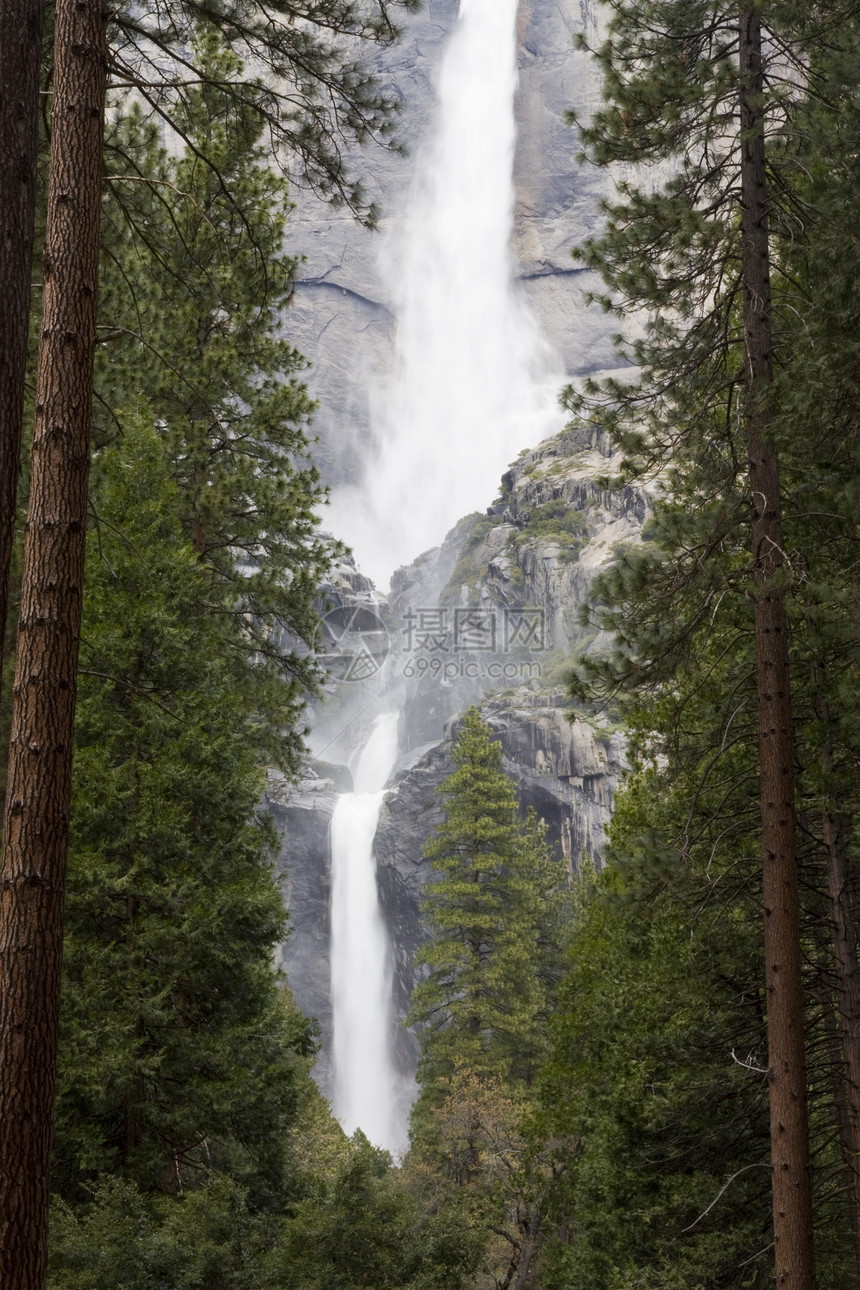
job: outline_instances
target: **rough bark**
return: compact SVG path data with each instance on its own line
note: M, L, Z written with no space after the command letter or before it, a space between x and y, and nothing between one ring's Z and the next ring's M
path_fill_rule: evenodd
M0 313L0 508L0 660L3 656L9 604L9 577L17 493L29 331L36 189L39 72L42 41L44 0L4 0L0 7L0 299L4 303Z
M754 573L756 581L755 624L763 859L764 938L766 974L771 1153L776 1275L777 1285L795 1290L815 1290L815 1283L805 1061L799 890L796 842L793 727L791 714L788 639L783 572L784 565L778 458L767 442L770 420L769 393L772 382L772 343L761 27L758 12L743 10L740 17L740 97L744 320L747 373L747 432Z
M540 1208L527 1206L527 1213L521 1224L523 1238L516 1269L516 1274L514 1282L514 1290L528 1290L532 1266L537 1252L538 1238L540 1233L542 1214Z
M0 1155L0 1284L4 1290L36 1290L44 1285L51 1122L53 1106L76 672L82 595L98 259L103 125L106 72L106 19L99 0L59 0L56 6L55 67L42 322L40 337L30 496L26 535L0 885Z

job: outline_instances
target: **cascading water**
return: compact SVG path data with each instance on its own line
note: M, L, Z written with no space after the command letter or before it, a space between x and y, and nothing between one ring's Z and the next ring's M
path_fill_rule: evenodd
M398 713L390 713L378 718L356 764L354 793L341 795L332 820L331 986L333 1010L334 1085L333 1108L344 1129L350 1134L358 1127L375 1143L397 1153L405 1146L404 1111L398 1102L402 1084L393 1063L390 1040L391 982L387 937L379 906L372 844L384 796L384 785L396 761Z
M360 486L334 495L332 519L352 547L362 570L384 587L395 563L405 563L440 540L459 517L492 500L498 478L514 455L561 427L556 395L561 379L557 365L516 287L510 241L513 232L517 0L461 0L459 18L446 49L439 74L437 123L419 159L410 212L385 249L385 270L397 323L395 363L391 378L376 391L375 424L379 451Z
M490 501L500 473L516 453L559 429L563 422L554 399L561 377L515 285L510 241L513 232L517 0L461 0L459 19L445 52L439 76L437 122L417 171L413 201L399 237L387 248L388 278L397 324L394 375L379 391L374 422L380 449L360 487L334 495L331 525L354 549L360 568L382 587L393 569L439 541L461 516ZM396 1151L405 1145L406 1094L391 1061L388 952L377 897L372 846L386 779L395 759L396 714L380 718L359 760L357 792L340 798L332 824L333 878L331 945L335 1077L334 1110L349 1133L359 1126L373 1141Z

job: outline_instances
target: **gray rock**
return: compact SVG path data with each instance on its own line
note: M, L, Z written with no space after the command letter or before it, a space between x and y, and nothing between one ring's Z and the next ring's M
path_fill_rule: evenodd
M545 820L562 870L570 876L584 854L598 863L625 755L623 737L582 718L569 721L562 673L572 649L603 649L579 620L595 575L623 544L638 542L653 501L648 489L610 486L617 464L606 441L587 425L579 424L516 459L501 481L500 495L485 515L467 516L435 547L395 574L386 600L347 558L321 593L332 672L325 703L312 714L315 756L302 783L292 787L273 777L267 802L283 838L278 865L294 929L282 953L287 976L301 1007L321 1022L324 1044L316 1076L328 1090L331 1013L329 986L330 823L337 794L352 787L346 764L381 711L401 710L401 761L383 806L375 843L380 896L392 946L397 1015L405 1017L414 980L414 955L421 942L420 893L428 873L422 850L442 816L438 788L452 768L451 749L463 710L477 703L502 745L505 769L517 783L521 803ZM577 166L577 137L564 118L569 107L587 116L600 90L592 64L572 47L576 32L596 33L596 0L521 0L515 250L521 287L570 375L612 365L609 321L582 304L591 279L570 258L570 247L597 230L606 178ZM320 399L318 459L329 484L354 481L367 460L371 437L368 388L392 361L394 324L378 254L380 239L306 194L298 194L290 242L306 257L286 328L299 349L313 358L312 389ZM409 24L406 39L379 64L380 75L405 95L404 133L415 157L431 114L435 67L458 10L457 0L431 0ZM373 150L362 156L370 190L384 205L383 236L403 217L414 162ZM474 611L493 626L491 644L456 633ZM397 1058L405 1075L415 1069L415 1038L402 1029ZM438 641L419 643L416 614L437 615ZM518 635L514 628L526 613L539 635ZM366 675L351 665L354 656L366 664Z
M316 1071L322 1085L328 1087L331 1019L329 952L330 856L330 823L339 791L334 778L321 778L309 767L308 778L295 785L288 785L281 775L270 774L265 801L281 840L275 868L290 918L288 939L279 949L279 961L299 1008L319 1022L324 1040ZM346 768L339 768L337 778L344 785L342 773Z
M284 326L295 346L313 362L308 384L321 405L314 426L319 439L314 453L327 483L334 486L359 479L371 441L370 387L391 367L395 327L380 253L405 217L417 157L433 114L434 80L444 45L458 16L458 0L431 0L418 14L404 20L405 35L398 45L375 58L379 77L402 96L401 136L409 151L405 158L373 144L352 159L384 214L376 234L357 225L347 212L335 210L301 189L292 194L297 204L288 224L289 249L303 258L299 280ZM585 293L597 285L592 275L573 262L570 249L597 230L600 222L599 201L608 189L605 174L577 163L578 137L565 115L571 108L586 116L599 97L599 79L590 58L572 47L576 33L596 34L597 0L521 0L519 26L518 144L515 162L516 205L513 244L519 281L546 339L558 353L567 374L580 374L613 365L612 324L598 309L585 307Z

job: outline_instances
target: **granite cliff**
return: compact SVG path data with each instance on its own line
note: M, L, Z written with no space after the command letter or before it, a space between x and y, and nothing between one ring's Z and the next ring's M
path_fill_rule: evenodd
M290 339L313 361L308 383L321 405L314 425L318 435L317 458L326 479L332 486L358 479L371 442L370 408L375 379L385 374L392 360L394 331L391 253L414 178L416 160L433 117L434 83L443 47L458 17L459 0L428 0L417 15L404 19L405 32L397 46L379 57L379 76L402 95L401 138L408 152L405 157L370 145L353 163L383 215L376 233L358 226L346 211L335 210L300 189L293 192L296 208L290 219L290 247L304 258L288 320ZM571 108L585 115L599 99L599 80L587 55L573 48L577 33L595 34L597 0L520 0L518 30L519 45L518 144L515 166L516 203L513 245L518 280L544 333L569 374L590 372L613 363L609 321L597 310L584 307L584 293L595 282L571 260L570 248L596 229L607 180L598 171L577 166L578 141L565 116Z
M422 935L419 913L420 890L427 871L421 852L441 815L437 789L452 768L450 753L462 711L476 702L502 745L505 769L517 783L521 802L545 820L561 866L570 874L585 852L599 865L603 838L624 761L624 740L598 718L571 719L564 686L566 662L572 650L600 649L602 642L579 621L592 579L624 543L638 542L651 502L639 488L607 486L615 464L589 427L577 425L521 456L504 476L498 498L487 514L465 517L437 548L396 573L389 597L381 597L347 560L341 566L327 591L334 667L328 704L315 721L316 760L309 761L306 780L296 789L273 779L268 802L283 836L279 866L294 928L282 958L299 1005L319 1019L325 1036L330 1024L327 945L330 886L329 828L338 792L351 788L347 761L380 711L399 708L401 760L390 782L375 841L380 894L393 949L396 1011L404 1016L413 982L413 957ZM413 1038L403 1029L398 1041L402 1070L414 1068ZM349 680L350 660L362 662L362 675ZM324 1088L329 1074L324 1055L318 1073Z
M623 543L639 541L650 500L640 489L608 487L614 465L598 435L579 423L519 456L503 476L498 496L488 510L463 517L440 544L395 573L386 597L346 558L320 593L331 676L325 703L315 704L307 777L296 789L273 777L267 799L283 839L278 862L293 928L282 959L301 1008L319 1019L325 1040L331 1029L328 951L331 873L329 831L338 794L350 789L350 763L380 713L399 711L399 761L389 783L375 841L378 885L394 958L395 1010L403 1018L412 986L414 953L422 937L418 899L427 872L422 848L441 815L437 789L451 769L451 748L463 710L477 703L502 746L505 767L518 785L520 801L546 821L562 873L571 873L585 852L599 864L604 832L625 758L621 737L594 718L568 719L564 671L572 651L602 648L579 616L595 574ZM403 135L410 157L370 149L356 161L384 215L375 235L306 194L296 193L291 240L304 259L289 319L290 338L313 360L310 386L319 399L317 458L331 486L357 483L373 456L372 399L395 354L395 248L431 124L440 57L458 18L459 0L431 0L407 23L404 38L379 66L380 77L404 97ZM596 72L573 38L596 35L596 0L520 0L518 11L517 149L514 161L515 207L511 243L518 286L568 378L614 365L609 320L584 302L590 276L572 262L570 248L597 229L607 179L577 165L578 140L566 117L571 108L586 116L600 95ZM414 1040L401 1026L397 1042L401 1071L414 1071ZM316 1073L329 1088L327 1044ZM409 508L411 498L386 496L387 505ZM475 434L492 435L494 425L480 423Z

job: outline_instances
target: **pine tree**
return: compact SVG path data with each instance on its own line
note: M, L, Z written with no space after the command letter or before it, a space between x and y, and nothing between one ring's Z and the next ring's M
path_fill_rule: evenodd
M11 1290L32 1290L44 1283L52 1106L54 1091L72 749L83 574L101 198L102 131L106 70L106 15L98 4L58 2L56 11L52 141L44 267L45 273L27 533L25 546L2 848L2 919L0 925L0 1153L5 1165L0 1177L0 1281Z
M786 594L792 577L781 515L779 416L773 376L782 334L769 279L801 217L792 127L803 93L821 93L822 71L852 6L829 5L815 11L791 4L654 3L617 5L600 58L606 74L607 105L583 131L586 147L598 162L668 163L665 183L622 182L618 201L609 204L607 233L582 251L587 262L600 269L609 287L606 306L623 311L653 310L627 351L642 371L642 381L626 389L612 381L602 391L611 403L605 417L634 472L666 466L671 487L695 474L696 505L688 516L673 513L675 565L658 557L638 560L615 582L625 609L618 613L623 657L603 670L618 682L660 686L691 650L726 597L743 591L752 609L758 760L770 1052L774 1216L778 1275L788 1284L814 1286L810 1173L805 1104L804 1008L794 765L797 759L792 709ZM736 535L746 527L749 555L744 559Z
M794 647L802 821L816 848L805 879L822 889L817 954L823 969L817 986L834 1021L828 1043L833 1056L836 1111L844 1143L847 1183L853 1202L856 1275L860 1275L860 1059L857 952L860 906L856 854L858 757L856 695L856 499L860 478L855 391L860 374L857 357L860 317L851 285L857 253L858 178L857 174L858 102L855 19L827 60L822 60L823 93L809 104L798 123L801 149L798 195L806 216L806 235L786 248L782 361L776 373L775 389L786 474L786 527L789 550L799 552L801 572L794 595L792 630Z
M271 873L272 827L258 815L265 739L255 710L234 683L230 616L198 612L208 580L180 526L176 485L170 480L160 439L144 409L126 415L124 441L100 451L93 466L100 524L90 532L77 731L53 1186L74 1202L104 1173L136 1181L144 1191L186 1191L220 1170L249 1190L252 1205L281 1203L284 1194L286 1133L296 1109L296 1055L311 1045L307 1024L284 1009L272 963L273 948L284 935L285 913Z
M308 423L314 407L300 378L305 362L283 334L283 314L293 289L296 261L284 251L285 220L291 206L284 177L265 165L259 122L252 114L232 112L205 84L190 95L181 126L189 145L177 155L167 153L141 112L135 109L111 132L112 158L122 157L124 177L111 183L116 202L108 208L102 276L101 338L96 367L98 441L116 439L123 406L143 395L157 416L174 479L183 528L209 578L218 613L232 613L237 684L257 690L257 706L272 737L269 758L293 770L301 753L301 710L305 694L315 685L316 596L331 554L317 533L317 510L326 496L308 459ZM215 77L240 76L240 63L211 40L199 59ZM204 140L216 170L199 159Z
M107 14L93 4L59 1L56 9L50 172L36 415L3 841L3 899L0 945L4 991L0 1004L0 1145L6 1169L0 1188L0 1276L11 1286L42 1287L44 1274L50 1122L55 1080L56 1036L75 697L75 669L79 645L99 251L104 121L108 65ZM186 53L196 20L241 45L271 74L268 87L256 78L220 86L231 103L249 103L277 145L290 145L322 189L363 209L359 193L345 182L340 143L389 129L394 105L356 61L344 56L344 41L356 36L383 41L395 35L386 1L368 11L341 0L326 0L302 13L232 7L163 10L151 20L136 7L127 15L112 15L112 31L126 27L113 51L112 68L158 111L189 83ZM30 969L35 946L41 971ZM18 469L6 453L6 470ZM191 83L203 73L194 67Z
M424 853L436 876L423 888L422 909L430 939L417 960L429 970L414 990L411 1018L422 1026L422 1081L426 1090L436 1079L450 1077L459 1065L479 1075L530 1081L542 1049L548 1003L548 963L557 944L558 913L555 889L559 878L541 829L533 817L521 822L514 785L502 769L502 750L475 707L468 710L451 754L456 768L441 787L446 816Z
M766 1049L759 912L746 898L739 871L749 878L743 837L727 845L704 880L712 842L706 837L680 870L674 860L674 824L689 814L682 789L660 788L655 772L649 770L618 797L607 864L580 905L572 933L569 966L554 1027L554 1049L540 1079L541 1128L547 1137L564 1132L573 1139L548 1233L543 1284L553 1290L572 1285L588 1290L608 1286L771 1286L767 1089L761 1074ZM708 909L708 895L719 900L719 915ZM829 1286L851 1284L834 1277Z
M467 1213L470 1225L483 1236L485 1267L497 1284L525 1287L534 1273L542 1227L556 1180L555 1144L535 1143L526 1126L531 1112L531 1089L547 1049L548 1023L559 975L564 909L557 865L550 855L543 828L531 813L521 820L515 787L502 768L502 749L474 706L466 713L452 752L455 769L441 787L446 814L425 853L436 875L424 888L421 908L430 939L417 959L428 971L414 988L410 1019L420 1025L419 1096L412 1115L412 1147L408 1162L426 1188L430 1176L452 1213Z
M44 6L40 0L21 0L3 5L0 11L0 231L0 297L5 303L0 315L0 352L3 356L3 379L0 385L0 661L4 660L9 588L23 419L31 304L31 287L37 181L37 134Z

